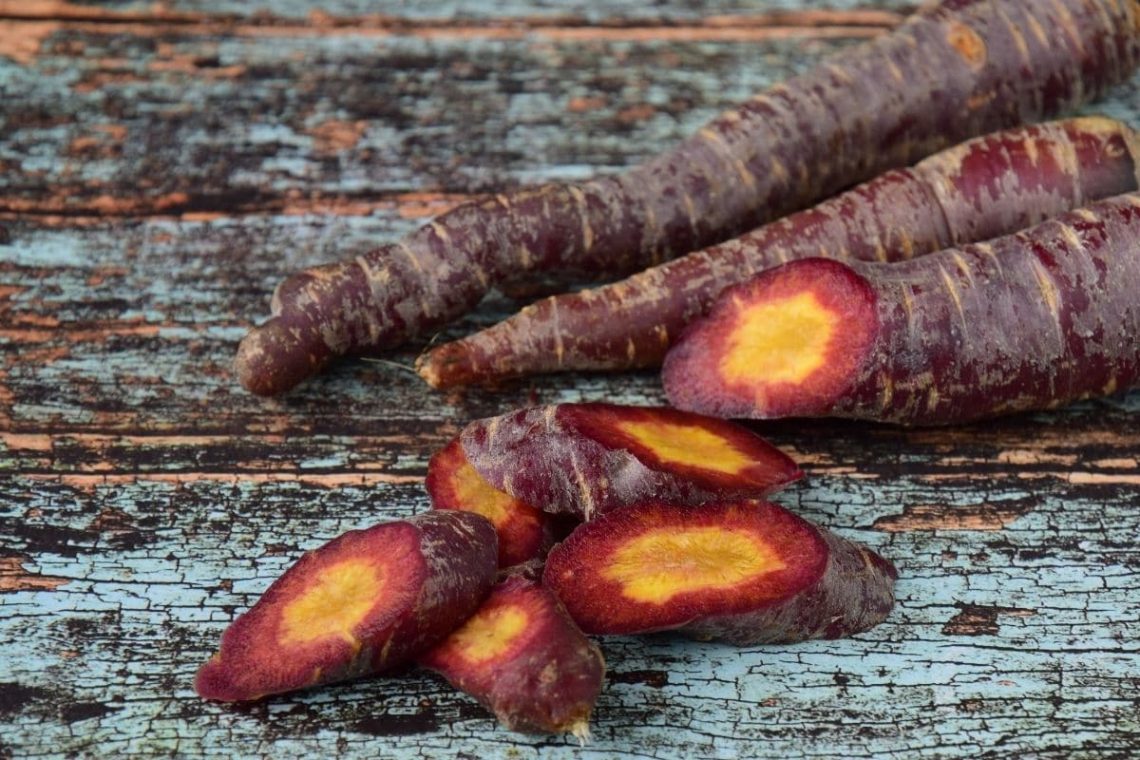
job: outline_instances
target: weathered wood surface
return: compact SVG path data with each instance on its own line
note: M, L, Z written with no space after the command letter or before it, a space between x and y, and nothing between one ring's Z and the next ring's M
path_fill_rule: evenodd
M1140 509L1140 394L961 429L919 432L827 422L769 424L762 429L804 463L810 478L779 501L881 551L898 563L900 604L886 624L853 640L739 650L660 637L603 641L611 671L590 747L505 733L476 705L425 673L356 683L236 709L200 702L190 690L191 677L222 631L300 552L350 528L426 508L421 483L428 457L467 420L530 402L589 399L660 403L660 386L653 375L547 378L501 392L437 395L397 366L349 362L280 401L256 399L238 390L227 367L244 328L265 315L268 293L284 271L365 249L474 192L626 166L676 139L731 102L891 22L892 16L851 10L856 3L739 2L427 3L280 0L253 5L221 0L86 3L0 0L0 552L0 756L143 755L566 757L1131 757L1140 752ZM1140 123L1139 77L1097 109ZM500 298L452 330L459 335L510 306ZM415 348L391 358L408 364Z

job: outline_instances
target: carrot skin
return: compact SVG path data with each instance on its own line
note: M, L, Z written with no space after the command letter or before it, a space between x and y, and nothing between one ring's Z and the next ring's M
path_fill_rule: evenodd
M897 261L1014 232L1092 201L1140 188L1140 137L1126 124L1093 116L993 133L943 151L906 170L893 170L832 199L721 244L682 257L602 287L542 299L497 325L428 351L417 360L417 370L434 388L497 382L522 375L569 370L617 370L660 365L669 346L687 323L705 312L722 289L786 261L822 255L840 260Z
M679 408L728 417L838 416L909 425L946 425L1028 410L1047 409L1140 386L1140 192L1104 200L992 242L949 249L909 262L895 264L845 263L813 258L778 267L725 291L707 317L692 324L667 356L662 377L669 400ZM773 382L771 372L749 376L729 368L743 355L758 365L764 354L740 354L795 323L765 332L758 326L751 327L752 347L736 339L748 316L791 293L822 304L818 314L833 316L836 330L819 358L824 363L797 381Z
M309 270L283 282L274 299L274 317L245 336L234 363L241 384L256 394L270 395L288 390L339 356L380 351L432 330L470 309L494 283L528 271L570 270L597 276L620 276L733 236L892 167L902 166L967 137L1047 116L1096 97L1128 76L1140 58L1140 11L1135 0L1059 0L1045 5L1036 0L972 0L935 6L911 17L894 32L848 51L721 116L674 149L626 173L574 185L552 185L461 205L402 240L350 260Z

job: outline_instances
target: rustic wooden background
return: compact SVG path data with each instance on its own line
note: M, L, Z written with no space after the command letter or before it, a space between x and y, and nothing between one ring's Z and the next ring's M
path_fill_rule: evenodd
M885 624L853 640L740 650L661 637L602 641L611 670L588 747L500 731L483 710L429 674L365 681L234 709L197 700L190 680L226 625L302 552L346 530L427 508L421 483L428 457L468 420L526 403L594 399L661 404L654 375L544 378L497 393L435 394L399 366L350 361L280 401L255 398L236 388L228 363L245 328L266 316L270 290L285 273L390 239L469 195L541 180L577 178L630 165L680 138L727 105L897 21L906 5L835 0L593 0L387 0L0 1L0 756L320 756L570 758L1133 757L1140 753L1140 394L962 429L919 431L826 422L771 424L759 428L804 463L810 477L778 500L893 558L901 570L898 608ZM1094 109L1140 122L1140 76ZM491 321L512 305L500 297L455 328L454 336ZM416 349L392 357L407 365Z

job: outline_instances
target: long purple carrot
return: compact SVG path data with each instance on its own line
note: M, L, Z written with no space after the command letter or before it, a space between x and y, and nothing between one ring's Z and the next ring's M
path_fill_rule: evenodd
M847 260L895 261L1016 231L1091 201L1138 189L1140 182L1140 135L1122 123L1102 118L1082 118L995 133L946 150L906 170L892 170L846 193L726 242L640 272L614 284L542 299L495 326L432 349L417 361L417 370L435 388L496 381L535 373L577 370L617 370L660 365L670 344L688 322L704 313L722 289L786 261L818 256Z
M335 356L379 351L440 326L473 307L492 284L523 271L570 269L598 276L620 276L728 238L846 187L971 137L1054 114L1094 97L1128 76L1140 56L1140 7L1137 0L947 0L917 13L891 33L843 53L725 113L672 150L628 172L578 184L552 185L464 204L403 239L351 260L309 269L282 282L274 297L272 319L249 333L240 346L234 366L244 387L262 395L283 392L321 369Z

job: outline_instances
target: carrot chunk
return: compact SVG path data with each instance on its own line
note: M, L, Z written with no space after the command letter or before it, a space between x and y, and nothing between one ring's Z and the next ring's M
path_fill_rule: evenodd
M484 479L467 460L458 437L430 459L425 485L435 509L471 511L492 521L498 536L499 567L504 568L543 557L553 544L555 536L554 518L521 500L495 488Z
M876 292L842 263L819 259L786 264L780 277L759 277L726 293L712 316L692 329L699 336L682 338L670 354L669 388L676 395L669 398L681 408L711 410L719 417L749 416L740 411L761 408L778 408L791 417L843 392L872 347L877 330Z
M803 475L790 458L745 428L724 421L664 408L634 407L600 404L566 404L557 406L530 408L469 424L459 436L464 452L474 469L494 487L540 509L585 520L651 495L693 505L729 495L762 496L792 483Z
M812 524L769 502L735 500L690 507L650 500L609 513L581 526L550 553L542 581L556 593L583 631L593 634L630 634L677 630L696 639L748 644L846 636L870 628L886 617L893 605L894 567L878 555Z
M442 674L451 684L470 694L492 711L503 725L513 730L531 732L572 733L584 741L588 734L588 721L602 684L605 663L599 648L587 639L569 617L555 595L538 583L534 569L526 568L499 583L479 610L445 641L420 658L419 663Z
M198 672L194 686L202 698L223 701L249 701L273 694L390 670L405 663L446 636L477 608L493 584L496 567L496 538L491 524L480 516L461 512L434 512L346 533L303 557L275 582L250 610L238 617L223 634L220 649Z

